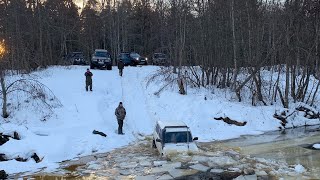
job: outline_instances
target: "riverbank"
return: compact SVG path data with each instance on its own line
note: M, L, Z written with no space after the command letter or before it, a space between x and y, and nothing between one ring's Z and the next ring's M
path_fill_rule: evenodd
M257 135L267 131L276 130L282 127L280 120L274 118L274 113L286 111L279 103L271 106L251 106L248 101L238 102L233 97L232 93L219 89L210 90L199 88L187 88L187 95L179 95L177 87L167 87L161 93L154 95L166 82L156 81L147 84L148 80L159 67L152 66L134 67L125 67L123 78L119 76L116 68L111 71L99 70L93 70L93 92L86 92L84 86L84 73L87 67L81 66L62 67L58 66L32 73L32 77L47 86L59 100L62 106L57 107L50 110L33 105L32 97L12 93L8 100L10 115L8 119L0 118L0 133L13 137L15 131L20 136L19 140L8 137L9 141L0 146L0 154L4 154L5 161L0 162L0 170L4 169L9 175L18 173L33 174L39 170L50 173L59 168L60 162L94 154L110 152L133 143L151 134L152 134L156 120L169 121L184 121L190 128L194 136L199 138L199 142L209 142L234 138L248 134ZM127 111L124 127L125 136L120 136L115 132L118 126L113 112L121 100ZM318 124L320 119L308 119L300 111L288 117L287 127ZM227 117L238 122L247 123L243 126L239 126L228 124L223 121L214 119ZM41 161L37 163L31 157L35 152ZM105 133L107 137L91 133L95 130ZM17 76L7 77L8 82L16 80ZM302 104L291 104L293 110Z

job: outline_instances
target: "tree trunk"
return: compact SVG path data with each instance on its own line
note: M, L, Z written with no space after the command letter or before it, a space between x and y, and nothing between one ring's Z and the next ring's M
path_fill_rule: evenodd
M181 79L178 79L178 83L179 91L180 94L185 95L186 93L185 89L184 88L183 79L179 78Z
M235 23L234 10L235 12L234 7L234 0L232 0L232 4L231 6L232 10L231 10L232 26L232 34L233 50L233 61L234 65L233 80L232 89L236 90L236 85L238 69L237 61L236 56L236 42L235 27Z
M290 78L289 65L287 61L286 68L286 78L285 87L284 102L284 107L287 108L289 107L289 84Z
M2 109L2 114L3 118L7 118L9 116L7 110L7 93L5 85L5 81L3 75L0 75L0 81L2 93L2 104L3 102Z

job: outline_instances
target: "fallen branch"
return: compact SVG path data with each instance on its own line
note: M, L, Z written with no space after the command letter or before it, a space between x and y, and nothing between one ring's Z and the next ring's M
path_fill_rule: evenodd
M99 131L93 130L92 134L93 133L94 134L98 134L104 137L108 136L104 133Z
M320 113L318 112L316 112L306 107L302 106L298 107L295 109L298 111L306 112L305 113L304 117L310 119L319 119L320 117Z
M224 117L221 117L217 118L213 118L216 120L222 120L226 123L228 124L232 124L238 126L244 126L248 123L246 121L242 122L237 122L239 121L232 120L228 117L222 118Z
M276 112L273 116L273 117L281 121L281 125L285 128L286 124L288 123L287 118L294 114L296 111L293 111L291 114L287 115L286 116L286 111L282 111L280 115L279 116Z
M273 116L275 118L281 121L281 125L285 128L285 125L289 122L285 119L287 119L287 117L280 115L279 115L275 113Z

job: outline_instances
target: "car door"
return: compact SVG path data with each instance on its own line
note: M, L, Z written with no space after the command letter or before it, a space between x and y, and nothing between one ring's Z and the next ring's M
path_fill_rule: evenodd
M159 126L158 124L156 127L156 131L154 136L155 138L155 143L158 150L160 154L161 156L162 154L163 143L162 145L163 141L164 142L162 139L162 131L160 127ZM156 141L158 140L156 139L161 140L160 142Z

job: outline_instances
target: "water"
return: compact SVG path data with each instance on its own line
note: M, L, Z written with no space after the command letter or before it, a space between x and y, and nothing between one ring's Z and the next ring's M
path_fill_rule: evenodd
M283 131L279 131L269 132L262 135L254 136L243 136L239 138L225 141L217 142L215 143L224 146L228 146L234 148L239 148L241 153L245 155L249 155L253 157L271 159L278 161L282 161L286 162L293 167L298 164L302 165L311 172L311 175L315 178L320 178L320 150L309 149L314 143L320 143L320 126L309 126L306 127L291 129Z

